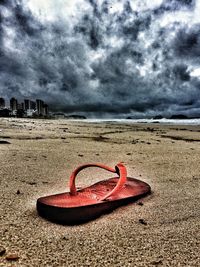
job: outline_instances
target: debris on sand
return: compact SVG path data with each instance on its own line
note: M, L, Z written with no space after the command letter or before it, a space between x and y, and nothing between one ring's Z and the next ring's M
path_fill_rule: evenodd
M2 256L6 253L6 249L4 247L0 247L0 256Z
M32 185L36 185L38 183L34 182L29 182L26 184Z
M139 223L145 225L147 225L147 222L143 219L139 219Z
M97 137L94 137L93 140L96 141L102 141L102 142L110 139L106 137L105 137L101 135Z
M19 258L20 257L16 254L10 254L6 256L6 260L11 261L17 261Z
M0 144L10 144L10 142L4 140L0 140Z

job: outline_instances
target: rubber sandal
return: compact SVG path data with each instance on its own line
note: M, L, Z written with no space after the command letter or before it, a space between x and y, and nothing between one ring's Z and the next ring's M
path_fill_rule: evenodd
M115 169L109 167L101 164L88 164L79 166L70 176L69 184L70 192L67 192L59 194L42 197L37 200L37 208L39 215L51 221L64 224L79 224L96 218L105 213L107 213L120 206L128 203L149 194L151 190L150 186L144 182L133 178L127 177L126 167L121 162L115 166ZM88 167L98 167L117 174L119 176L98 182L90 186L77 191L75 184L75 178L79 172Z

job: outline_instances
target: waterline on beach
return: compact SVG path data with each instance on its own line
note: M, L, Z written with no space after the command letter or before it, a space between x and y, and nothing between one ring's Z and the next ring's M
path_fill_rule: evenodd
M166 124L183 125L200 125L200 119L168 119L162 118L164 119L153 120L155 119L91 119L79 120L82 121L90 123L99 123L110 122L131 124L138 123L155 123Z

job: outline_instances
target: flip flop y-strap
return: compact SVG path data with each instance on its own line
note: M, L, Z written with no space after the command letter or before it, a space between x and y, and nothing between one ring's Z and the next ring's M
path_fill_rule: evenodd
M113 173L117 173L119 175L119 179L114 188L108 194L104 196L101 200L106 200L110 197L118 193L123 187L126 181L127 177L127 172L126 168L122 163L118 163L115 167L115 169L104 165L103 164L93 163L95 164L90 163L92 164L87 164L79 166L78 168L74 170L70 177L69 184L70 189L70 193L73 197L74 196L78 194L76 188L75 183L75 179L78 173L82 170L88 167L98 167L104 169Z

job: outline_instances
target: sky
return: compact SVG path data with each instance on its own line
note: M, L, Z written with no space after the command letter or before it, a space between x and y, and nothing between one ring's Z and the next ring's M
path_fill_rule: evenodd
M124 118L128 116L137 117L152 117L157 115L170 116L174 114L184 114L191 117L200 115L200 0L74 0L0 0L0 96L8 99L13 96L22 101L25 98L33 99L40 98L49 104L51 110L73 114L84 114L89 117L109 117Z

